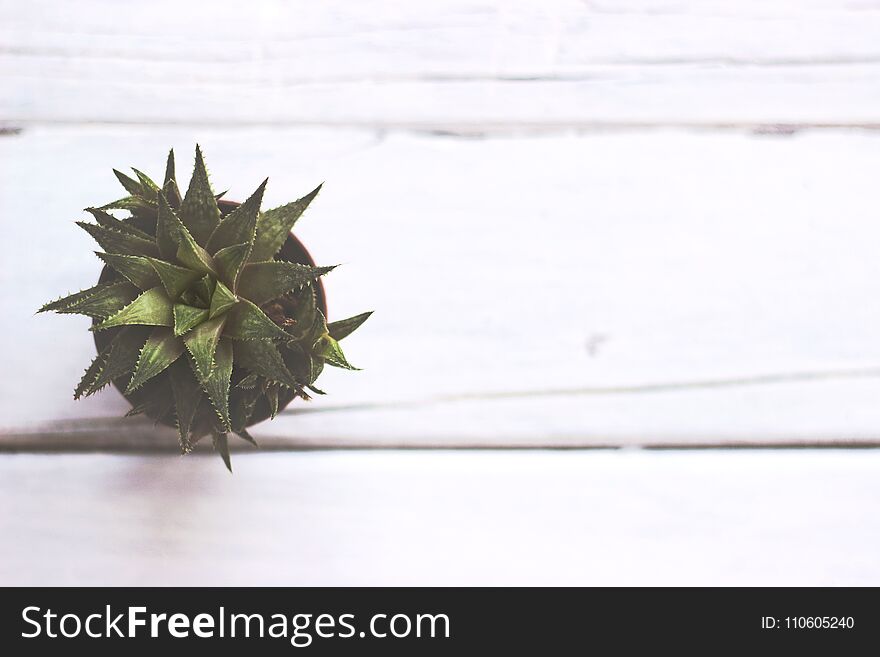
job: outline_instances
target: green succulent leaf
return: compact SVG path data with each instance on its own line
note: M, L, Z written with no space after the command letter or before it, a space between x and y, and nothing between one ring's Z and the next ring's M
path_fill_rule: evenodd
M215 286L214 292L211 298L210 311L209 318L214 318L224 313L237 303L238 299L222 282L218 280Z
M283 353L284 360L290 370L294 375L296 379L306 385L310 385L314 383L320 375L324 366L324 360L316 356L305 349L300 345L296 343L288 343Z
M234 346L234 355L236 364L271 381L281 383L290 388L296 388L298 384L288 369L277 346L273 342L265 340L248 340L236 342Z
M212 235L208 244L208 252L214 253L229 246L243 243L252 244L254 240L257 223L257 217L265 188L269 179L265 179L248 199L234 210L221 221Z
M142 256L134 256L115 254L95 253L101 260L136 286L142 290L147 290L161 283L158 274L151 264L150 259Z
M87 369L74 391L74 400L77 400L84 396L88 396L98 391L94 387L94 383L104 366L109 353L113 345L107 345L95 358Z
M195 294L200 303L204 305L205 308L209 308L216 284L216 280L211 275L205 275L195 283L191 289Z
M190 438L193 422L204 394L198 381L184 361L180 360L170 369L170 377L175 404L180 445L182 452L186 453L192 450Z
M105 228L115 229L120 232L128 234L146 241L152 241L153 237L147 233L137 228L130 223L120 219L112 215L101 208L86 208L86 211L90 213L99 225Z
M156 229L156 241L160 255L165 260L171 260L176 256L178 248L179 240L178 226L180 222L170 204L166 193L164 191L158 194L157 228Z
M279 404L278 387L275 385L270 385L266 388L265 395L269 403L270 415L270 419L274 419L278 415Z
M112 381L123 376L130 374L134 371L140 353L149 335L150 328L139 326L129 326L121 329L114 337L111 343L111 348L103 368L92 384L93 393L99 390Z
M132 166L132 169L136 175L143 191L142 197L155 204L157 194L160 189L156 183L148 176Z
M270 261L250 264L244 267L239 278L237 291L242 296L250 300L257 305L261 305L288 292L300 289L305 286L310 284L325 274L333 270L336 266L316 267L296 263L280 261Z
M173 364L180 356L184 350L183 342L173 334L171 329L164 328L156 328L146 342L140 353L134 374L126 390L126 394L130 394L149 380L161 373Z
M350 370L356 370L360 369L351 365L347 360L340 346L336 340L328 335L326 335L318 339L314 347L315 354L323 359L327 364L332 366Z
M152 209L149 203L143 199L137 196L129 196L116 200L102 206L98 209L103 210L114 209L127 210L133 213L139 213L149 211Z
M98 285L95 293L59 308L55 311L62 314L79 314L102 320L121 310L139 295L139 289L127 281L117 281L117 282Z
M246 299L241 299L224 317L228 317L224 335L235 340L274 339L289 340L290 336L270 319L255 305Z
M203 275L201 273L160 260L151 258L149 262L161 281L168 295L172 299L176 299L189 287Z
M92 224L85 222L75 222L91 235L104 251L113 254L149 256L158 256L158 249L155 242L150 239L145 239L133 234L129 231L124 229L103 226L98 224Z
M101 323L92 327L92 330L104 330L115 326L132 325L173 326L173 318L172 303L162 286L158 286L144 292L130 303Z
M234 431L240 435L252 416L257 402L262 394L262 391L258 389L247 389L245 390L237 390L230 395L230 415Z
M230 382L233 364L233 349L230 340L220 340L216 347L215 366L208 376L204 376L196 366L194 369L202 387L207 394L223 426L231 430L231 423L229 413L229 398Z
M253 445L253 446L258 447L256 440L252 437L246 429L242 428L235 431L235 434L239 436L239 437Z
M209 311L205 309L178 303L173 305L174 325L174 335L180 336L207 320L209 316Z
M125 189L130 195L141 197L143 196L143 189L140 183L121 172L113 168L113 173Z
M293 312L293 318L296 322L291 326L286 326L285 330L289 333L292 339L299 341L314 333L316 322L321 323L317 335L323 334L326 328L324 324L323 316L319 316L315 291L313 286L308 286L296 293L293 298L295 305Z
M231 460L228 443L228 437L226 433L218 433L213 435L213 444L215 449L220 455L226 467L231 474L232 472Z
M373 311L369 311L349 318L332 322L328 324L328 332L331 337L337 341L341 340L349 335L362 325L371 315Z
M180 208L180 218L199 245L205 245L219 223L221 214L215 197L211 189L207 171L201 151L197 144L195 166L188 190Z
M155 387L150 383L146 384L150 389L148 394L140 394L141 399L126 415L127 417L141 414L145 414L155 420L156 424L164 420L169 419L174 405L174 399L171 391L167 385Z
M226 319L225 317L220 317L203 322L186 335L183 340L193 359L197 372L202 379L207 379L213 370L215 354Z
M236 291L238 283L238 279L243 267L247 260L251 248L250 244L244 243L223 248L214 255L214 260L220 277L227 285L231 290Z
M195 271L216 276L217 274L215 265L213 259L207 251L197 243L195 239L183 223L178 222L178 231L180 238L176 256L178 261L183 265Z
M320 184L316 189L298 200L279 207L268 210L259 216L257 226L257 233L252 253L250 259L254 262L269 261L276 255L283 245L293 226L322 188Z
M176 180L174 151L171 149L168 154L163 182L163 190L168 201L172 207L179 207L181 200L181 195Z
M111 283L100 283L92 287L66 296L45 304L37 311L39 313L51 311L55 311L61 313L76 313L76 311L71 309L80 303L96 295L105 291L109 287L123 287L130 291L131 285L126 281L118 281Z

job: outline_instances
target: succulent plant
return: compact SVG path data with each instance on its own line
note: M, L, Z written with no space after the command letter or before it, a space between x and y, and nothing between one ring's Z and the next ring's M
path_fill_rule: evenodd
M289 231L320 190L321 186L298 200L260 213L266 181L241 205L223 201L212 191L202 153L197 145L194 171L185 195L181 195L176 180L173 150L169 153L162 187L136 168L134 178L113 170L128 195L104 206L87 208L95 222L77 222L104 250L96 253L106 266L97 285L46 304L39 310L90 316L98 353L74 391L74 399L91 395L113 382L133 405L129 415L143 413L158 422L177 427L181 452L188 453L199 439L208 436L231 471L228 438L230 432L256 445L246 427L276 413L294 398L309 399L309 393L325 394L314 385L325 364L353 370L337 342L363 324L370 312L328 324L322 311L323 296L318 279L334 267L316 267L307 255L283 257L294 241ZM117 217L110 210L127 212L127 216Z

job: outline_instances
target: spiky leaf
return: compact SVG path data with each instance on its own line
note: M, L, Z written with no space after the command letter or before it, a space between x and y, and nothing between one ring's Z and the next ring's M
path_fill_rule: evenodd
M168 154L163 182L163 189L168 201L172 207L179 207L181 200L181 195L176 181L175 162L173 149L171 149Z
M143 191L142 196L149 201L156 202L156 196L160 189L156 183L148 176L132 166L132 169L136 175Z
M279 403L279 395L278 397L279 390L277 385L270 385L266 388L265 395L269 403L270 415L270 419L274 419L278 413Z
M187 268L178 266L158 259L150 259L149 261L153 269L160 279L168 295L172 299L176 299L197 280L202 276L202 274Z
M249 243L244 243L227 247L214 254L214 261L221 279L223 280L232 291L236 291L240 273L247 260L251 247Z
M229 403L229 396L230 384L233 362L233 349L230 341L223 339L217 345L215 359L215 366L209 376L204 376L197 367L194 369L201 384L208 396L223 426L230 430Z
M205 275L195 283L191 289L195 294L199 302L204 305L204 307L209 308L216 284L215 278L209 275Z
M175 214L168 200L166 193L162 192L158 195L158 204L156 234L156 241L160 255L165 260L172 260L176 255L180 238L178 231L179 219Z
M237 289L239 294L257 304L261 305L290 291L297 290L311 283L335 268L335 266L317 267L282 261L270 261L250 264L244 267L240 275Z
M175 403L178 430L181 449L185 453L191 450L190 435L194 418L195 418L200 402L204 394L201 387L186 363L180 360L171 368L170 376Z
M214 358L217 347L225 322L225 317L219 317L204 322L188 333L183 339L192 356L197 370L202 378L208 378L214 366Z
M92 317L102 319L122 308L137 296L137 288L127 281L117 281L109 283L102 283L82 291L67 296L46 304L36 312L42 312L53 311L65 314L81 314Z
M308 286L299 291L294 297L295 307L293 314L294 324L284 329L290 334L291 338L298 341L303 340L307 341L310 346L315 340L326 331L324 319L317 306L317 299L313 286ZM316 335L314 339L308 340L309 335Z
M250 258L252 262L258 262L270 260L276 255L283 245L293 226L319 192L323 185L319 185L316 189L298 200L262 213L258 218L257 233L252 253Z
M210 311L210 317L213 318L224 313L237 303L238 299L219 279L216 284L214 292L211 298Z
M259 209L268 179L265 179L248 199L234 210L221 221L211 237L207 248L210 253L215 253L224 248L243 243L252 244L254 240Z
M140 352L148 337L150 329L146 327L136 326L129 326L121 329L113 339L111 343L111 349L102 370L93 384L93 390L97 391L114 380L132 373L136 365Z
M270 341L262 340L237 341L234 346L235 363L250 371L273 381L281 383L290 388L295 388L297 383L285 364L277 346Z
M152 236L134 226L129 222L119 219L100 208L85 208L92 215L100 226L113 229L147 241L152 241Z
M125 189L130 195L142 197L143 195L143 189L140 183L121 172L116 169L112 169L114 174Z
M180 336L207 320L209 316L209 311L205 309L178 303L173 305L174 325L174 335Z
M154 241L145 239L124 230L80 221L76 223L93 237L105 252L115 254L149 256L158 256L158 249Z
M220 455L229 472L232 473L231 461L228 443L228 438L226 433L219 433L213 435L213 445Z
M351 365L347 360L340 346L337 341L328 335L326 335L319 339L314 348L316 355L323 358L326 364L345 369L354 370L360 369Z
M156 286L161 282L157 273L151 264L150 259L142 256L133 256L116 254L96 253L99 258L116 271L142 290L146 290Z
M127 210L135 214L146 212L152 209L149 203L143 199L137 196L127 196L99 207L99 209L104 210L112 209Z
M211 189L207 171L201 151L199 146L196 146L196 155L195 166L188 190L180 208L180 218L198 244L205 245L219 223L221 214L214 195Z
M180 238L176 256L178 261L183 265L195 271L216 276L216 268L213 259L207 251L197 243L194 237L182 223L178 222L178 233Z
M105 364L110 351L113 345L107 345L95 358L85 372L74 391L74 399L77 400L84 396L88 396L96 391L93 384L99 375Z
M242 428L243 429L236 430L235 432L239 437L253 445L253 446L258 447L256 440L252 437L246 429Z
M183 352L184 346L181 340L173 335L172 330L165 328L157 328L147 340L141 352L132 378L126 390L127 395L140 387L149 380L161 373L175 362Z
M93 327L93 330L102 330L116 326L133 325L173 326L172 302L163 288L157 286L143 293L130 303L101 323Z
M63 314L79 314L102 320L119 311L134 300L139 294L139 289L127 281L120 281L116 283L104 284L98 292L57 311Z
M288 343L283 352L284 361L297 380L306 385L312 384L322 372L324 365L324 360L308 351L300 345L296 343Z
M328 332L331 337L338 341L348 336L364 323L371 315L372 310L346 319L336 321L328 324Z
M241 299L224 317L228 318L225 329L224 335L235 340L274 339L289 340L290 336L263 313L256 305L245 299Z

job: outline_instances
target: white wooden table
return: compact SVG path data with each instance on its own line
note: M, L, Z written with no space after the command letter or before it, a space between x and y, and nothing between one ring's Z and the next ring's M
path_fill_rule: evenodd
M270 540L271 515L283 507L290 523L265 556L220 557L228 583L376 582L543 583L709 583L877 583L878 532L867 513L878 503L876 451L634 452L288 452L289 448L471 447L874 446L880 444L880 266L876 174L880 166L880 4L873 2L478 2L214 2L207 17L198 3L0 2L0 223L5 231L1 258L0 502L2 582L203 581L209 571L189 570L200 547L220 545L222 532L209 520L219 499L236 522L230 541ZM33 315L45 300L93 284L99 269L88 237L73 225L83 207L119 196L110 169L133 165L159 175L166 149L175 147L181 171L196 141L204 147L215 184L241 199L268 174L268 207L327 182L297 232L321 264L344 263L327 280L331 319L376 309L345 350L362 372L327 371L320 384L331 393L253 430L266 452L237 458L231 481L211 459L171 460L175 437L139 420L119 420L127 405L113 389L76 403L70 393L93 352L85 318ZM522 539L519 517L545 532L529 535L536 557L517 570L529 548L520 545L494 568L489 557ZM743 482L753 481L778 506L819 505L817 514L771 515ZM343 524L364 510L390 519L357 550L359 531ZM161 517L173 489L192 477L191 510ZM480 522L493 522L498 532L475 542L472 561L462 545ZM314 527L294 566L285 559L302 524ZM631 543L661 550L642 561L617 559ZM414 556L409 568L395 577L388 545ZM638 486L665 487L667 476L680 479L674 492L652 498ZM631 501L597 511L591 495ZM138 452L140 456L64 455L71 451ZM605 548L590 548L598 527L609 532ZM443 521L428 526L417 503ZM740 543L730 544L732 526L745 527ZM701 549L716 554L704 563L693 558ZM519 475L533 482L525 500ZM483 494L492 501L461 510ZM342 492L322 480L347 481Z

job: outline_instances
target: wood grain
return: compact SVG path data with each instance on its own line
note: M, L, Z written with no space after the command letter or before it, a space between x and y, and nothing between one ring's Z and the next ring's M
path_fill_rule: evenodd
M397 0L376 2L212 2L209 15L200 4L161 0L140 6L97 0L61 3L46 0L24 3L0 2L0 72L5 82L0 92L0 118L15 124L60 122L361 125L451 131L586 129L664 125L731 126L880 126L880 49L875 38L880 28L880 6L875 2L720 1L704 2L486 2L471 0L416 5Z

